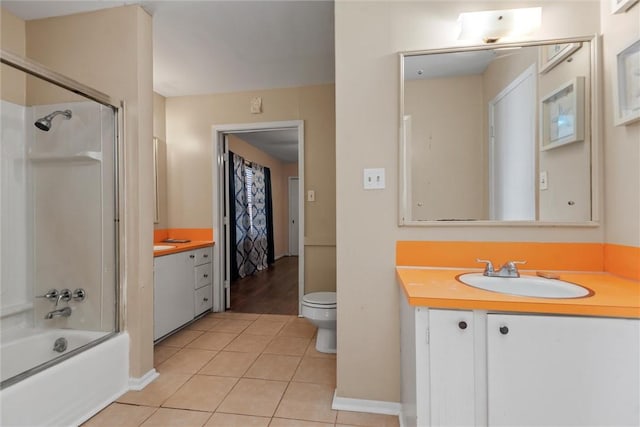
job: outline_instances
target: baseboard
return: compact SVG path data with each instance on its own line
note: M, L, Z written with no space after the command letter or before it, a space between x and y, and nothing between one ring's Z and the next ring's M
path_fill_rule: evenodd
M401 413L401 404L397 402L393 402L370 400L339 397L336 391L334 391L334 395L332 403L332 410L339 410L359 412L364 412L399 416Z
M92 408L85 414L74 422L67 424L54 424L57 425L65 425L80 426L108 406L114 402L126 392L127 388L116 393L110 397L106 399L101 403Z
M129 390L139 391L145 388L149 384L155 380L160 374L154 369L152 369L141 377L136 378L132 377L129 378Z

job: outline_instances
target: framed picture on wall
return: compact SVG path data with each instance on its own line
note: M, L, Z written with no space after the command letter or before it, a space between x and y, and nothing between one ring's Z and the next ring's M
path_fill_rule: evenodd
M626 12L628 10L635 5L638 1L639 0L611 0L612 6L612 14L617 14Z
M555 44L540 46L539 51L539 73L544 74L546 73L562 62L581 47L582 43L564 43L560 44Z
M562 85L544 97L541 102L541 127L540 131L541 143L540 150L547 150L555 148L571 143L584 140L584 77L578 76Z
M614 122L616 126L626 125L640 120L640 38L633 43L618 53L616 63L617 70L616 77L616 88L615 92L616 96L615 105L616 109Z

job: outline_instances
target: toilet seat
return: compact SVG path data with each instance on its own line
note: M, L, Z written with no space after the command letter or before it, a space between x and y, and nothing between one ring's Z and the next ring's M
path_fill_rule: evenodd
M308 307L315 308L327 309L336 308L336 292L315 292L308 294L304 295L302 300L302 304Z

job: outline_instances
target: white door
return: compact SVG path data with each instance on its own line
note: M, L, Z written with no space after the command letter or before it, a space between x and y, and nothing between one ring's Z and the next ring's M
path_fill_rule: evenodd
M623 426L640 425L640 323L637 319L622 319L555 316L541 316L489 314L487 318L488 382L488 426L495 426Z
M289 256L299 256L299 177L288 177L288 184L289 216Z
M536 214L535 203L536 199L535 146L535 108L536 104L535 65L533 65L511 83L489 103L490 155L490 220L535 220Z

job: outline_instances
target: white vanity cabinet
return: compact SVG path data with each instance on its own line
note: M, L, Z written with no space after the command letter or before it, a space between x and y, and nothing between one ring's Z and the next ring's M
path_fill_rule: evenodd
M409 306L404 297L401 311L402 415L406 426L442 426L479 425L500 426L533 425L539 426L640 425L640 320L546 315L495 314L482 311L448 310Z
M154 341L179 328L212 307L212 250L211 246L198 249L175 253L154 258Z

